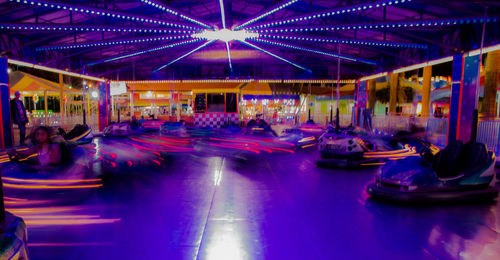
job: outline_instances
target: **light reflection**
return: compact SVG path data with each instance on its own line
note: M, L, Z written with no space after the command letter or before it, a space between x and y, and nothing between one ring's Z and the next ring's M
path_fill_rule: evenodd
M244 250L244 246L239 235L239 230L234 230L233 225L228 226L219 231L216 236L212 237L213 240L209 242L207 249L207 255L206 259L211 260L233 260L246 259L247 255Z
M219 186L221 182L222 178L222 171L224 163L224 158L220 159L220 164L216 169L214 172L214 184L215 186Z

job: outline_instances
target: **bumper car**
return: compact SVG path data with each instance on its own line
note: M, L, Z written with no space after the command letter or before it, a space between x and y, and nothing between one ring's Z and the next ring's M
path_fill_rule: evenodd
M61 156L61 164L56 165L40 166L36 155L25 157L19 157L11 153L2 156L2 177L6 194L16 197L33 196L37 200L27 201L19 204L19 206L36 205L28 203L41 203L54 204L71 202L84 199L88 197L90 191L102 186L100 179L95 177L90 168L91 156L91 151L80 146L70 143L60 143Z
M307 148L315 146L318 142L320 136L325 132L325 128L316 124L312 121L308 121L308 122L304 124L294 128L285 129L282 133L280 140L293 143L298 147L303 148Z
M419 142L412 143L417 147L398 141L384 137L380 137L371 135L359 128L353 128L341 129L329 128L319 139L319 148L321 159L317 163L317 167L340 168L356 168L383 165L387 160L394 159L400 159L405 157L417 155L416 150L421 148L424 144Z
M175 136L182 137L186 137L188 136L187 129L185 126L183 122L166 122L161 125L160 130L160 134L162 135Z
M116 123L108 126L104 129L103 134L106 137L127 137L131 135L132 133L132 129L129 123Z
M494 178L495 155L488 151L484 144L475 142L464 144L458 140L450 143L445 149L434 155L429 151L422 151L419 157L410 157L387 164L377 173L375 182L367 186L367 192L374 199L396 202L405 202L422 203L426 202L475 201L492 200L498 197L498 190L491 185Z
M71 143L80 144L86 144L91 142L93 138L92 129L86 125L83 125L77 124L71 131L67 133L61 128L58 129L58 134L62 136L64 140Z
M159 131L164 122L165 121L158 120L154 119L156 120L145 120L141 121L140 125L139 130L143 132L154 132Z

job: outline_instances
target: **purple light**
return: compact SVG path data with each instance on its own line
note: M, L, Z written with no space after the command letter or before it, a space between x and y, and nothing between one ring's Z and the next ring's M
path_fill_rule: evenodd
M179 12L160 3L154 1L148 0L139 0L142 2L149 5L161 10L169 13L187 21L191 22L206 28L211 29L212 27L204 23L186 15Z
M54 9L71 11L83 13L89 15L93 15L107 17L138 22L142 22L172 27L187 29L196 29L196 28L183 24L173 22L169 22L157 19L133 15L125 13L105 10L106 9L101 9L84 7L66 4L48 1L32 0L9 0L9 1L27 5L35 6Z
M261 33L291 33L326 32L330 31L368 29L370 30L375 29L402 29L406 30L411 29L423 29L435 27L460 25L481 23L483 18L455 18L439 19L427 20L409 21L397 22L375 23L349 24L341 24L330 26L305 26L295 27L277 28L255 29L248 29L249 31L253 31ZM488 17L486 20L487 23L494 23L498 22L498 17Z
M165 68L182 59L205 47L214 42L216 41L214 40L206 42L200 46L179 57L168 63L152 71L155 73ZM199 41L198 39L197 41Z
M86 42L74 44L47 46L36 48L36 51L61 50L80 48L99 47L104 46L121 45L141 43L147 43L160 41L164 41L189 38L192 37L189 35L178 35L174 36L164 36L152 37L132 39L114 40L106 41L90 42Z
M279 20L259 25L249 28L252 29L281 26L286 24L306 21L321 18L337 15L341 15L345 14L354 13L367 10L369 9L378 8L384 7L389 5L402 4L406 2L410 2L412 0L401 0L397 1L389 0L380 1L375 3L365 4L353 6L344 7L339 9L329 10L307 15L293 17L282 20Z
M307 48L299 46L292 45L279 42L275 42L266 40L258 39L249 39L249 40L257 42L276 46L281 47L293 49L303 51L309 52L322 55L338 58L355 62L359 62L368 64L372 65L376 65L376 62L368 60L342 55L340 55L323 51Z
M315 37L296 35L273 35L275 34L268 35L264 34L260 34L258 38L277 39L285 40L302 41L306 41L320 43L335 43L357 45L364 45L378 47L408 48L412 48L425 49L429 47L424 44L419 44L399 42L370 41L368 40L346 39L338 39L323 37Z
M306 71L310 73L312 73L312 70L286 59L268 51L264 49L250 43L246 41L238 41L240 42L255 49L267 54L273 57L283 61L291 65Z
M29 24L9 23L5 24L3 22L0 26L0 30L7 30L30 31L47 31L51 32L56 31L64 31L87 32L117 32L140 33L146 33L167 34L171 33L176 34L192 34L200 30L199 29L195 30L171 29L161 28L150 28L146 27L142 28L130 27L99 26L62 25L56 24L45 24L41 25L35 24Z
M114 61L132 57L140 55L149 53L163 50L179 46L193 43L201 41L200 39L191 39L193 40L189 40L171 44L158 47L141 51L128 54L114 57L99 61L88 63L87 66L93 66L98 64L111 62Z
M300 0L290 0L292 1L287 1L268 11L248 21L247 21L235 28L235 30L238 30L244 28L249 25L272 14L285 8L299 1Z

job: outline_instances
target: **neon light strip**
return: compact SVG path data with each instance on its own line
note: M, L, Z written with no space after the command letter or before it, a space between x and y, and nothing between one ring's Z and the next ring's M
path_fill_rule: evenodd
M382 72L384 73L379 73L374 75L363 77L359 80L361 81L364 81L378 78L383 77L388 75L388 73L386 72Z
M261 19L270 15L287 7L299 1L297 0L290 0L292 1L287 1L272 9L242 24L235 28L235 30L238 30L243 28Z
M197 28L172 22L168 22L161 20L138 16L132 15L125 13L105 10L105 9L90 8L48 1L32 0L8 0L14 2L21 4L36 6L54 9L63 10L73 11L78 12L85 14L102 16L125 20L129 20L138 22L142 22L172 27L188 29L195 29Z
M226 47L228 58L229 65L231 73L233 72L232 62L231 61L231 57L230 50L228 42L225 42L226 46Z
M165 33L172 34L192 34L201 30L165 29L167 28L149 28L145 27L141 28L127 27L101 26L80 26L76 25L72 26L70 25L48 24L44 24L40 25L36 24L10 23L2 23L0 26L0 30L8 30L31 31L63 31L86 32L118 32L141 33L151 33L160 34Z
M324 83L337 83L337 80L310 80L294 79L290 80L274 79L255 79L257 80L249 79L202 79L198 80L152 80L130 81L121 81L130 84L159 84L182 83L247 83L251 82L270 83L311 83L315 84ZM356 80L340 80L340 83L345 84L351 84L356 82Z
M8 59L8 63L11 64L19 66L27 67L46 71L63 74L69 76L71 76L99 82L104 82L107 80L100 78L94 77L76 73L70 72L63 70L48 67L40 65L33 64L28 62L21 61L10 59Z
M341 15L345 14L354 13L367 10L368 9L379 8L392 5L401 4L406 2L410 2L412 0L388 0L390 1L384 0L386 1L381 1L374 3L369 4L352 6L339 9L330 10L308 15L294 17L283 20L279 20L272 22L255 26L251 28L263 28L268 27L279 26L291 23L300 22L337 15Z
M360 62L372 65L376 65L376 62L368 60L351 57L350 56L340 55L336 54L308 48L277 42L259 39L248 39L251 41L259 42L261 43L273 45L275 46L288 48L298 50L324 55L351 61L356 62Z
M127 58L135 56L144 54L163 50L179 46L193 43L201 41L200 39L194 39L190 40L167 45L150 49L145 50L128 54L115 57L103 60L90 63L87 64L87 66L92 66L98 64L110 62Z
M153 73L155 73L162 69L163 69L184 58L205 47L214 42L216 41L214 40L207 42L200 46L179 57L168 63L154 70ZM199 38L198 40L195 41L199 41Z
M448 62L453 61L453 56L448 56L450 57L447 57L431 61L423 63L417 64L411 66L405 67L398 69L394 70L393 73L399 73L414 70L422 68L427 66L431 66Z
M337 39L321 37L314 37L291 35L273 35L259 34L259 38L278 39L286 40L303 41L308 41L322 43L333 43L350 44L365 45L377 47L383 47L406 48L410 48L427 49L428 47L427 45L423 44L406 43L394 42L372 41L366 40L342 39Z
M297 64L293 62L281 57L275 54L261 48L250 43L246 41L238 41L244 44L260 51L269 55L285 62L291 65L306 71L310 73L312 73L312 70Z
M221 17L223 28L224 29L226 29L225 16L224 5L223 0L219 0L220 9L221 13Z
M188 16L170 8L160 3L149 0L139 0L142 2L149 5L157 8L163 11L165 11L173 15L180 17L180 18L196 24L201 26L207 28L211 29L212 27L202 22Z
M282 28L267 28L265 29L249 28L248 31L256 31L260 33L275 33L304 32L315 32L347 30L370 29L417 29L421 28L423 29L444 26L453 26L457 25L483 23L484 19L485 18L472 17L468 18L455 18L443 19L423 20L413 21L397 22L375 23L349 24L343 24L332 26L306 26ZM498 17L488 17L486 19L487 23L494 23L498 22Z
M155 42L156 41L166 41L170 40L190 38L190 35L177 35L175 36L163 36L143 38L124 40L101 41L95 42L75 44L62 45L52 46L48 46L36 48L36 51L59 50L71 49L80 48L99 47L104 46L121 45L130 44Z

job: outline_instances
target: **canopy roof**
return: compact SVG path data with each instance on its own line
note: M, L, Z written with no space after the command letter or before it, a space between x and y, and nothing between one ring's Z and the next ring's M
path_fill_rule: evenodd
M413 0L388 1L334 0L261 0L257 1L241 0L178 0L162 1L156 0L88 1L32 0L28 1L0 1L1 55L93 75L121 80L242 78L303 79L329 79L336 77L337 55L339 50L344 57L341 62L341 79L350 79L459 53L480 47L482 23L487 8L485 46L500 42L499 24L500 6L499 1L475 1L463 0L447 1ZM218 31L226 25L226 29L241 32L217 33L217 38L229 40L228 44L220 39L206 46L208 40L196 38L206 30ZM252 34L244 34L243 29Z
M46 91L50 94L60 93L61 88L59 84L42 78L38 77L19 71L12 71L9 75L10 90L12 93L16 91L25 92L29 92L26 94L42 93ZM62 85L63 93L79 93L79 91L74 89L70 89L67 85Z

